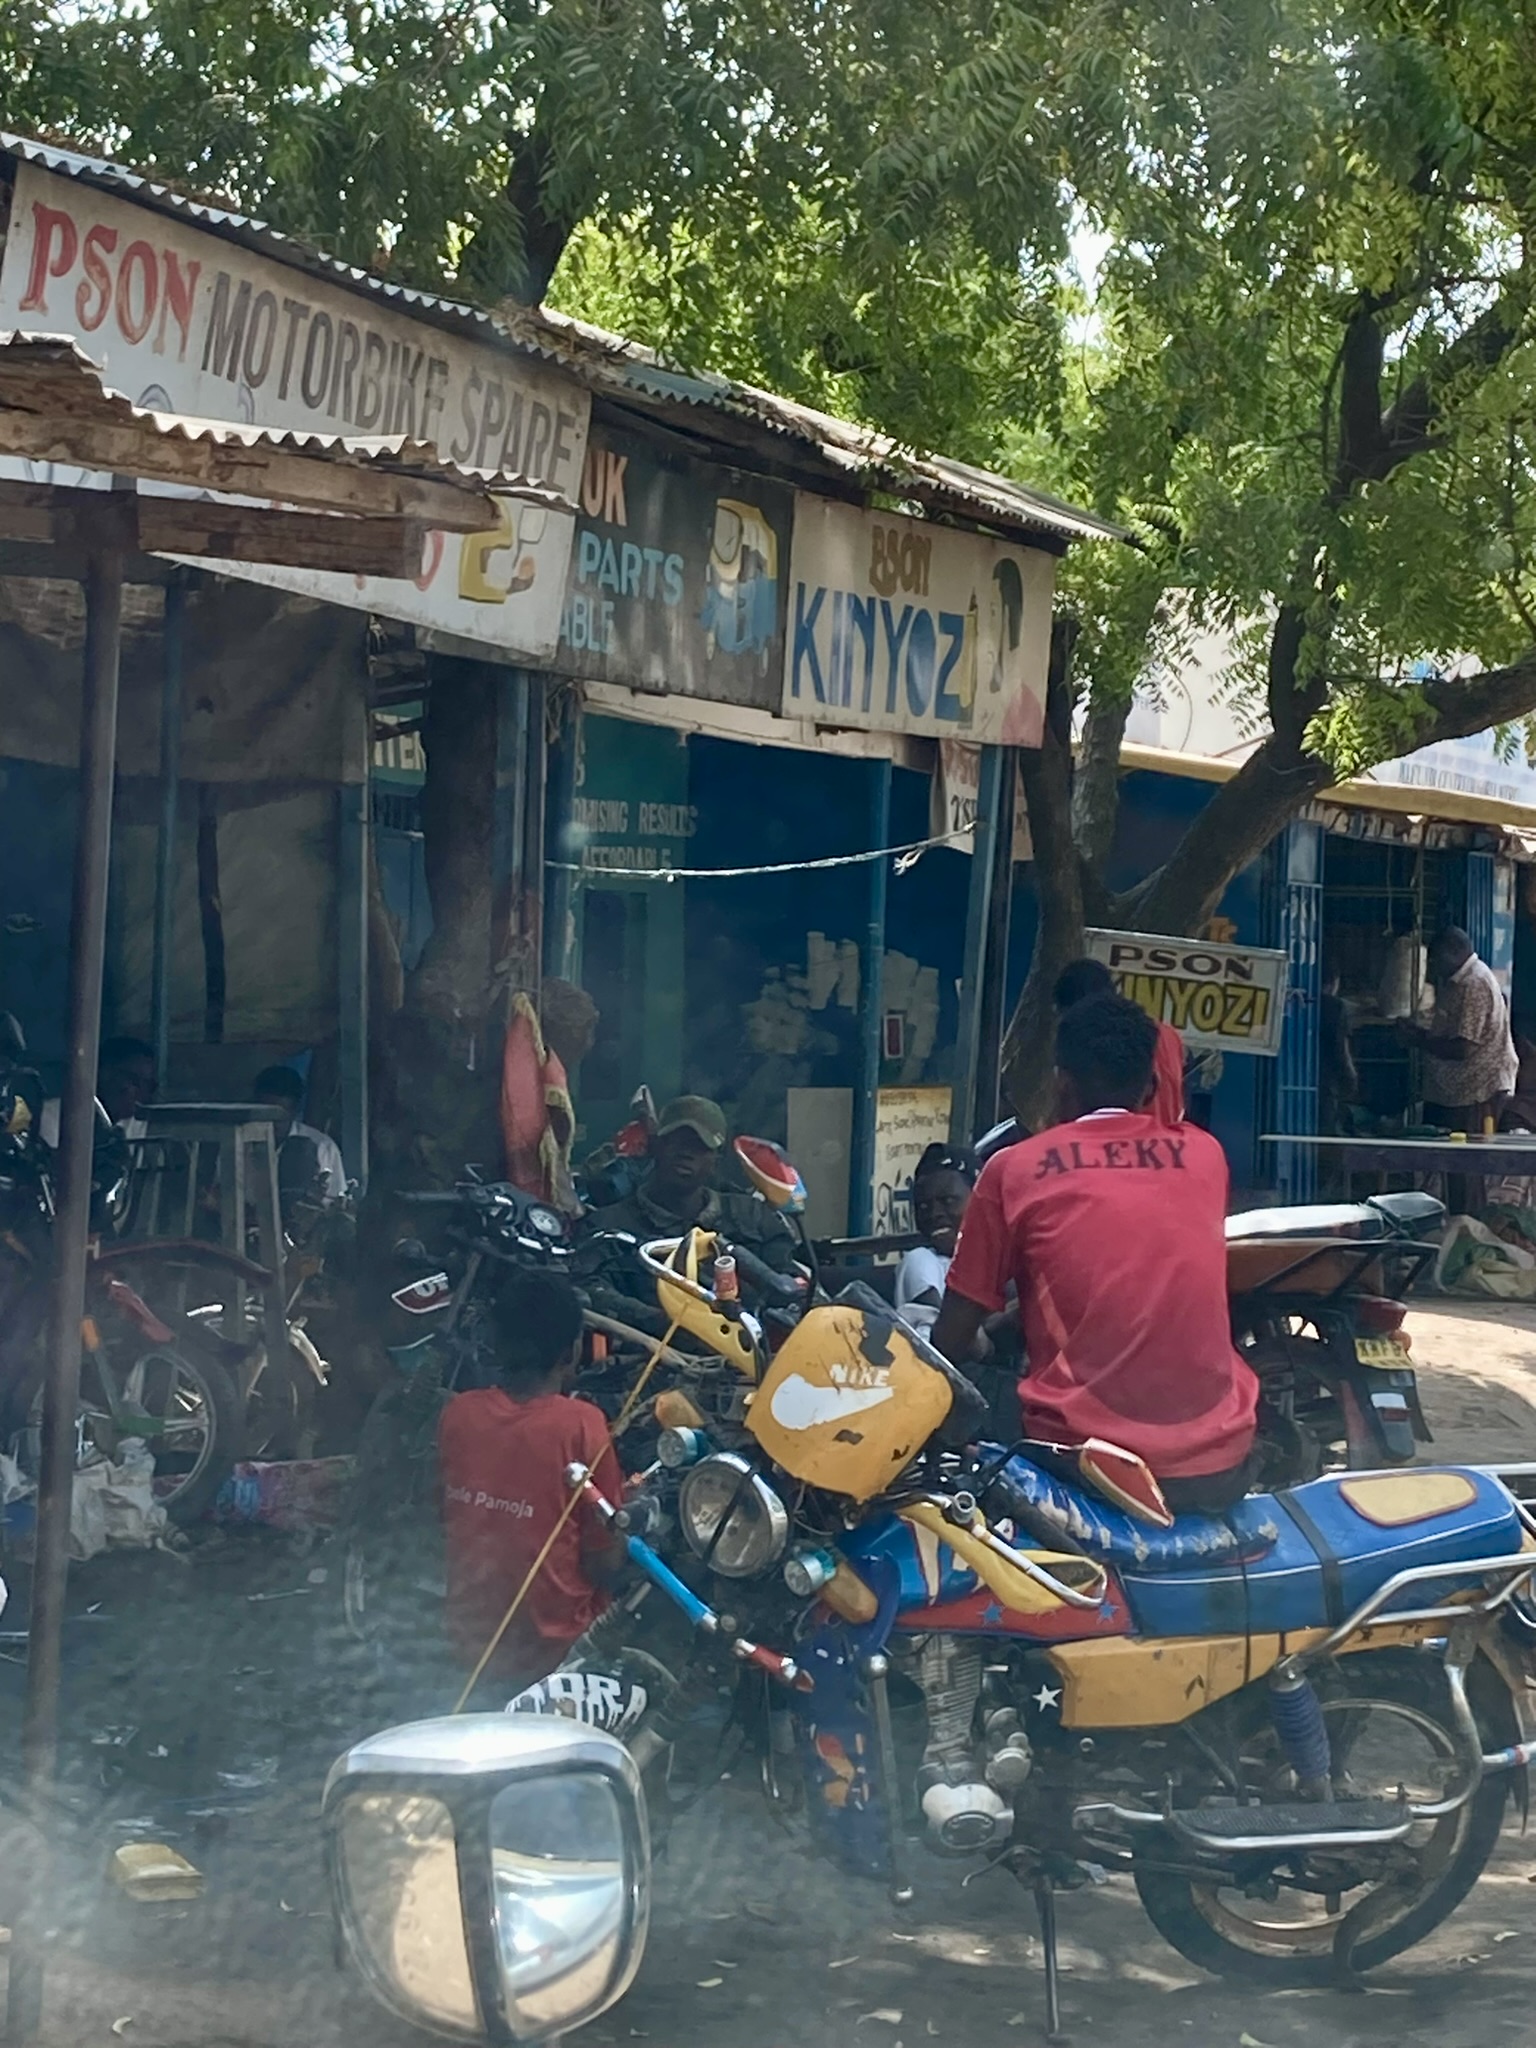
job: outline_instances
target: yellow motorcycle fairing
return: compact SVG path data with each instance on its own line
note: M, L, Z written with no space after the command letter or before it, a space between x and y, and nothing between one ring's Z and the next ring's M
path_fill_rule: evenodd
M677 1278L656 1278L657 1299L663 1311L679 1330L685 1330L754 1383L758 1372L757 1350L751 1332L739 1319L726 1314L709 1299L698 1278L701 1261L713 1257L718 1240L716 1234L695 1228L683 1242Z
M774 1357L748 1407L745 1427L768 1457L796 1480L862 1503L887 1490L947 1417L953 1400L949 1383L937 1368L927 1363L899 1324L850 1304L834 1303L809 1310Z
M934 1584L940 1583L941 1574L936 1553L937 1542L946 1545L960 1563L972 1570L1008 1611L1024 1614L1040 1614L1064 1608L1069 1604L1034 1577L1002 1555L984 1539L985 1522L975 1529L954 1526L935 1503L919 1500L897 1511L918 1532L919 1556L927 1570L925 1535L935 1543ZM1109 1579L1105 1567L1084 1557L1030 1549L1030 1562L1081 1593L1102 1601Z
M1164 1639L1113 1637L1050 1645L1046 1654L1064 1684L1059 1716L1063 1728L1094 1730L1147 1728L1173 1725L1189 1719L1214 1702L1267 1675L1282 1657L1313 1647L1330 1633L1322 1628L1276 1634L1234 1635ZM1444 1619L1371 1625L1340 1647L1340 1655L1422 1643L1445 1633Z

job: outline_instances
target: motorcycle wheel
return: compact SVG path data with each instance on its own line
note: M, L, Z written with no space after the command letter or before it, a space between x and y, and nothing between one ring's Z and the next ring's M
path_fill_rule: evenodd
M1139 1844L1133 1874L1142 1905L1159 1934L1186 1959L1214 1975L1239 1978L1277 1989L1335 1984L1334 1942L1344 1920L1378 1884L1348 1884L1348 1857L1306 1859L1314 1891L1281 1893L1272 1901L1155 1867L1167 1854ZM1446 1770L1457 1749L1443 1669L1395 1651L1354 1655L1335 1668L1323 1706L1338 1765L1342 1750L1354 1792L1394 1797L1399 1783L1427 1798L1446 1797ZM1405 1845L1417 1850L1420 1879L1384 1909L1381 1920L1349 1953L1354 1970L1372 1969L1416 1945L1444 1921L1473 1888L1497 1845L1510 1786L1507 1773L1485 1778L1466 1806L1416 1830ZM1239 1732L1245 1779L1252 1785L1284 1775L1263 1684L1251 1687L1237 1707L1246 1724ZM1481 1658L1469 1673L1469 1696L1486 1751L1516 1742L1520 1736L1507 1687ZM1336 1892L1324 1889L1330 1871L1339 1880Z
M1261 1432L1263 1410L1273 1405L1277 1420L1286 1423L1286 1443L1294 1432L1295 1450L1283 1449L1279 1433L1272 1447L1278 1457L1278 1469L1265 1472L1264 1483L1269 1490L1304 1483L1327 1471L1348 1467L1348 1452L1344 1419L1336 1399L1328 1390L1327 1346L1321 1338L1298 1333L1261 1336L1242 1347L1241 1355L1259 1380L1261 1392ZM1294 1387L1291 1406L1297 1412L1287 1415L1279 1403L1271 1403L1270 1388L1276 1381Z
M123 1411L152 1425L140 1428L155 1458L154 1494L171 1519L180 1525L195 1522L210 1507L236 1462L242 1438L241 1402L222 1364L174 1344L149 1343L137 1350L126 1363L113 1359ZM87 1357L82 1366L80 1414L87 1437L108 1456L113 1455L126 1432L112 1412L93 1361Z

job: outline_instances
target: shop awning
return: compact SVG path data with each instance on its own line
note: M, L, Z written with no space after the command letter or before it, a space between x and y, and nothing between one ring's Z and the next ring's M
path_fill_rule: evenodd
M465 470L439 456L433 445L404 436L354 437L266 429L148 410L106 390L97 366L69 338L0 332L0 452L33 463L89 472L105 484L114 474L138 478L137 545L140 552L227 561L280 562L384 575L415 575L427 531L476 532L495 527L499 513L491 493L559 506L558 495L520 476ZM28 481L0 481L0 539L57 544L68 540L72 522L102 490Z

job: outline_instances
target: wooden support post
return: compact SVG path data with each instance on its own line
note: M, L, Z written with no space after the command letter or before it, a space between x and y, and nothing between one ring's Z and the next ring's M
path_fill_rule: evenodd
M7 2038L15 2044L35 2039L41 2025L46 1940L53 1909L52 1810L57 1750L62 1631L66 1599L95 1127L96 1064L100 1034L117 724L124 548L112 545L118 502L109 499L93 521L85 586L86 633L69 979L68 1045L61 1104L60 1194L52 1238L53 1261L21 1760L26 1814L38 1830L24 1906L13 1932L7 2000Z
M849 1209L851 1235L862 1236L873 1231L875 1211L876 1132L883 1029L882 984L889 869L889 860L878 858L868 862L867 923L862 967L861 1066L854 1104L853 1180ZM871 849L882 849L889 845L892 766L888 758L869 763L868 826Z

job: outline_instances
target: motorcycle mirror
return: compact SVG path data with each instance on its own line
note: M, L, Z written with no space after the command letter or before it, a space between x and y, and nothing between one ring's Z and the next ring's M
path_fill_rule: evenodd
M346 1948L376 1998L414 2025L464 2041L510 2044L547 2042L596 2018L627 1991L643 1954L649 1915L649 1845L640 1779L634 1760L614 1735L564 1719L501 1713L435 1719L386 1730L354 1746L331 1768L321 1805L333 1910Z
M755 1188L773 1208L787 1215L803 1215L808 1193L801 1176L782 1148L770 1141L743 1136L733 1141L735 1155Z

